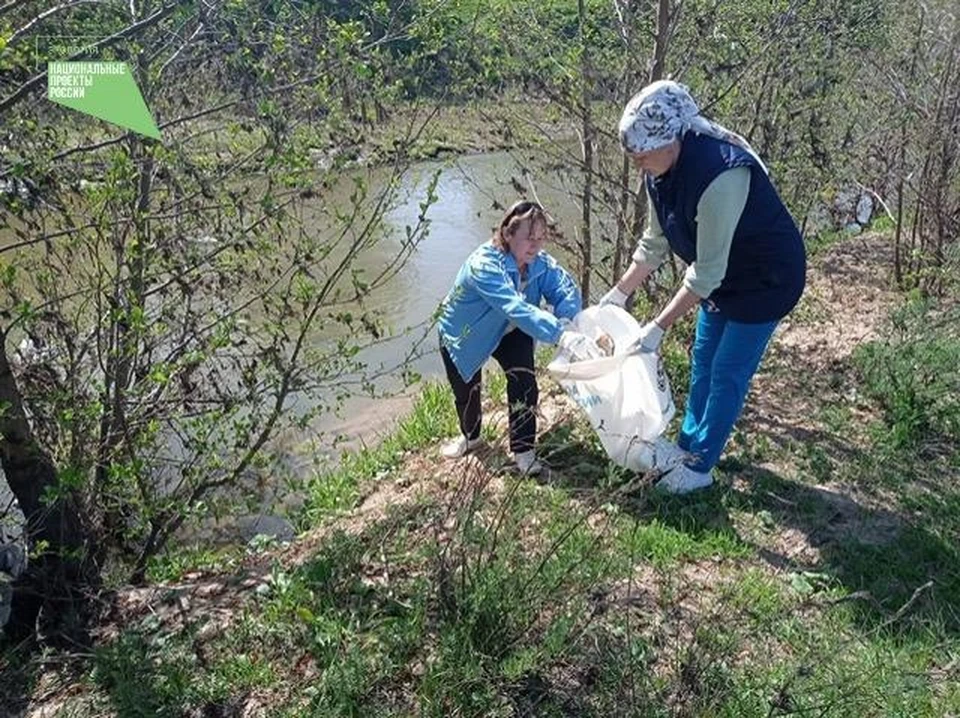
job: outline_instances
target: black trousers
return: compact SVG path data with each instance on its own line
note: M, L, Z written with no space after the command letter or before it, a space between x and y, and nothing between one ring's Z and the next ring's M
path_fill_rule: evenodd
M513 453L525 452L534 448L536 432L536 408L539 396L534 367L534 339L517 328L503 336L493 355L502 368L507 378L507 395L509 408L510 448ZM441 346L441 354L447 377L453 390L461 430L468 439L479 438L482 417L481 406L481 369L467 383L461 378L445 347Z

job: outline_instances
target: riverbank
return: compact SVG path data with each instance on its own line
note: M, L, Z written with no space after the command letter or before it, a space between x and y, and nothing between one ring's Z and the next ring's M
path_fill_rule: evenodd
M534 148L546 141L561 142L577 139L575 118L563 117L554 104L544 99L507 96L495 102L484 101L456 104L402 104L392 108L386 118L354 123L352 132L328 138L323 145L311 149L311 153L321 170L342 162L345 166L374 167L391 163L400 151L407 160L422 161L445 159L467 155ZM609 114L612 108L598 108L598 115Z
M19 666L6 657L2 695L23 697L4 706L11 716L71 715L426 716L562 715L763 716L811 713L835 716L944 716L960 712L960 589L958 453L927 430L916 447L897 444L898 419L886 411L897 388L876 383L869 359L893 341L888 316L910 305L889 289L887 239L873 236L842 239L812 258L809 288L800 307L781 329L753 390L747 413L719 468L719 486L693 497L664 497L607 463L592 432L556 386L544 382L541 451L550 470L537 481L510 475L501 431L488 421L486 449L458 462L438 457L439 438L456 431L449 396L443 387L426 389L413 411L381 445L352 454L337 473L317 477L297 541L238 553L229 565L182 571L159 584L116 593L97 628L94 653ZM916 372L937 366L933 353L913 355ZM485 401L493 414L502 388L494 378ZM955 329L935 335L943 347L960 347Z

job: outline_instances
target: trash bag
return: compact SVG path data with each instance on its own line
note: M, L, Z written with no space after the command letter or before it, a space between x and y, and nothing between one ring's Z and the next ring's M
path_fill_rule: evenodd
M630 354L629 349L640 333L641 326L624 310L611 304L600 307L590 307L577 315L569 328L585 335L599 346L604 358L583 360L561 350L547 367L548 372L586 413L609 458L622 467L636 471L647 471L653 464L653 441L663 433L676 411L668 380L659 353ZM609 347L608 336L614 345Z

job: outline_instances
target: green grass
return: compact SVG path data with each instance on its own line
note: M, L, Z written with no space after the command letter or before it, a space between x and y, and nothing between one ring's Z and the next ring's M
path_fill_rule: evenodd
M399 421L393 433L378 445L345 454L337 467L316 476L306 484L307 495L304 504L293 518L300 531L318 525L327 519L352 508L359 497L362 485L398 467L407 452L419 450L433 443L439 437L456 434L456 416L449 387L443 382L425 382L410 413ZM236 564L245 553L244 549L233 546L214 547L200 544L179 547L153 558L148 570L148 579L155 582L175 581L191 571L216 569L223 570Z
M950 615L953 587L945 585L892 624L885 624L948 547L931 546L929 535L904 533L893 550L856 543L832 547L816 571L773 572L758 556L748 536L734 529L736 512L767 515L768 532L788 521L818 521L825 513L821 502L775 475L759 476L754 496L723 489L688 503L646 497L604 507L584 521L584 504L571 504L565 489L524 480L495 502L447 507L433 503L400 508L359 534L333 533L304 565L290 570L276 565L229 632L206 644L193 640L197 627L166 636L151 625L138 626L99 653L90 680L105 703L124 715L176 715L224 706L253 689L276 692L272 714L284 716L510 716L521 706L530 715L760 716L808 713L843 716L942 716L960 707L955 681L938 678L960 649ZM795 502L789 515L762 501L768 490ZM449 527L446 550L426 539L439 524ZM854 591L869 591L882 605L850 597ZM444 523L453 508L454 524Z
M418 450L435 442L438 437L451 436L457 431L456 415L450 390L446 383L428 382L423 387L410 414L401 420L392 434L375 447L365 447L354 453L344 455L339 466L318 476L308 484L306 501L297 518L298 525L302 528L318 525L324 518L353 507L358 497L361 485L399 466L406 452Z
M330 534L300 566L275 565L239 607L229 630L202 639L203 620L174 630L149 617L97 651L86 675L87 705L122 715L204 715L239 710L249 694L267 696L271 715L284 716L699 716L942 716L960 714L960 488L954 486L960 455L943 441L907 448L892 429L905 415L883 410L907 384L887 354L871 357L897 381L876 381L852 365L840 368L863 398L856 412L835 397L825 396L810 439L781 445L761 436L739 437L720 467L718 487L684 499L658 495L609 464L585 420L557 426L542 435L541 450L555 469L537 480L510 477L491 462L485 480L449 474L452 464L436 463L434 470L459 489L396 507L364 527L338 531L335 515L354 504L362 484L397 469L408 451L423 451L457 429L447 386L427 386L412 414L380 448L363 450L314 483L304 522L330 524ZM502 372L487 374L486 399L502 407L506 395ZM921 377L942 355L922 351L911 356ZM873 405L876 426L850 426ZM180 568L171 564L154 574L175 578ZM949 403L937 405L936 422L952 410ZM193 563L214 560L200 550Z
M937 313L928 301L908 302L892 317L889 340L869 343L858 348L855 354L855 366L860 373L865 391L883 410L885 422L881 428L887 434L880 439L896 450L906 450L939 441L955 446L960 440L960 384L960 333L957 329L960 313L957 307L950 307L944 316Z
M237 564L239 559L244 555L244 549L234 546L212 547L200 544L189 546L178 546L174 549L163 553L152 558L147 571L147 580L152 583L161 582L170 582L178 580L191 571L223 571Z
M179 716L192 706L208 706L207 710L224 705L238 692L271 685L277 680L274 670L257 650L255 645L243 646L241 651L219 651L208 656L194 651L192 637L187 633L152 638L147 634L132 631L124 634L121 638L96 652L89 680L103 691L119 714L133 718L143 716Z
M837 244L848 239L851 235L843 229L837 229L835 230L825 230L815 235L806 237L805 241L808 257L812 259L827 252L831 248Z
M670 517L681 526L688 525L686 529L667 525L657 518L647 521L635 521L631 527L624 527L618 533L619 549L633 561L647 563L657 568L667 568L695 560L717 557L736 557L745 555L746 549L733 532L728 530L706 531L695 527L684 519Z

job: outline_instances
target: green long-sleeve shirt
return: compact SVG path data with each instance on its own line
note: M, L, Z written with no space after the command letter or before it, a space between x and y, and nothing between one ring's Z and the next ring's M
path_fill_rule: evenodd
M697 260L687 268L683 284L698 296L705 298L720 286L726 272L732 238L746 203L750 187L750 169L746 167L737 167L723 171L705 189L697 205ZM647 224L633 257L635 262L656 266L663 262L671 251L648 194Z

